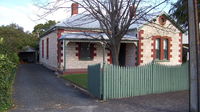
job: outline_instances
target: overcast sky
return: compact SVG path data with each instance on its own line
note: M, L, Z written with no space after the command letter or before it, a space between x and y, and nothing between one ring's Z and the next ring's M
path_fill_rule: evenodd
M68 10L60 10L55 13L52 14L45 19L39 20L38 19L37 14L41 13L42 11L37 8L34 4L34 1L32 0L0 0L0 25L7 25L11 23L15 23L23 27L25 31L32 31L34 26L40 23L43 23L47 21L48 20L53 20L60 21L70 16L70 12L68 8ZM164 9L167 12L169 8L169 6ZM171 0L174 2L177 0ZM42 1L46 1L48 0L44 0ZM72 4L68 4L69 6Z

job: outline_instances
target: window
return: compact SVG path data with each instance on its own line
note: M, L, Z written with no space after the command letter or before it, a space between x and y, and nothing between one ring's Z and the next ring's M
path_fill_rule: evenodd
M159 18L159 22L161 25L165 25L166 23L166 18L164 16L160 16Z
M155 54L155 59L160 60L168 60L169 58L169 52L168 54L169 48L169 42L167 38L156 38L155 41L155 52L154 50Z
M50 58L49 57L49 38L47 38L46 45L46 59Z
M42 40L42 58L44 58L44 40Z
M163 45L164 55L164 59L168 60L168 39L163 39Z
M80 49L80 58L78 59L83 60L92 60L93 59L92 52L92 48L93 50L92 46L93 48L92 44L88 43L80 43L80 47L79 45Z
M160 44L160 38L157 38L156 41L156 48L155 46L156 54L156 59L160 59L160 53L161 55L160 50L161 52L160 47L161 47Z

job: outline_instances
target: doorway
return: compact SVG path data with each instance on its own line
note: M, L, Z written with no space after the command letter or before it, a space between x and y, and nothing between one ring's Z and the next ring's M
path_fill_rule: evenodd
M119 65L121 66L125 66L126 62L125 64L126 60L126 44L125 43L121 43L119 55Z

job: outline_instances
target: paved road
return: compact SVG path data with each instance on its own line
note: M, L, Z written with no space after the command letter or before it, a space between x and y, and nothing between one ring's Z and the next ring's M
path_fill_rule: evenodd
M101 102L84 94L77 90L69 86L66 86L62 80L56 77L53 72L45 68L40 65L34 64L23 64L25 65L20 65L17 73L15 85L14 90L14 101L16 106L9 112L188 112L188 93L187 91L172 93L152 95L142 96L131 98L114 100L110 100L105 102Z

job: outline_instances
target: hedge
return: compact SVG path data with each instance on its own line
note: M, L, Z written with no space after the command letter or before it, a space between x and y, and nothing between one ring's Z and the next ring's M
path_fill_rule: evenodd
M16 63L12 61L10 61L11 59L7 56L4 54L0 54L0 112L6 110L11 107L12 103L12 87L15 77ZM14 55L13 57L15 57Z

